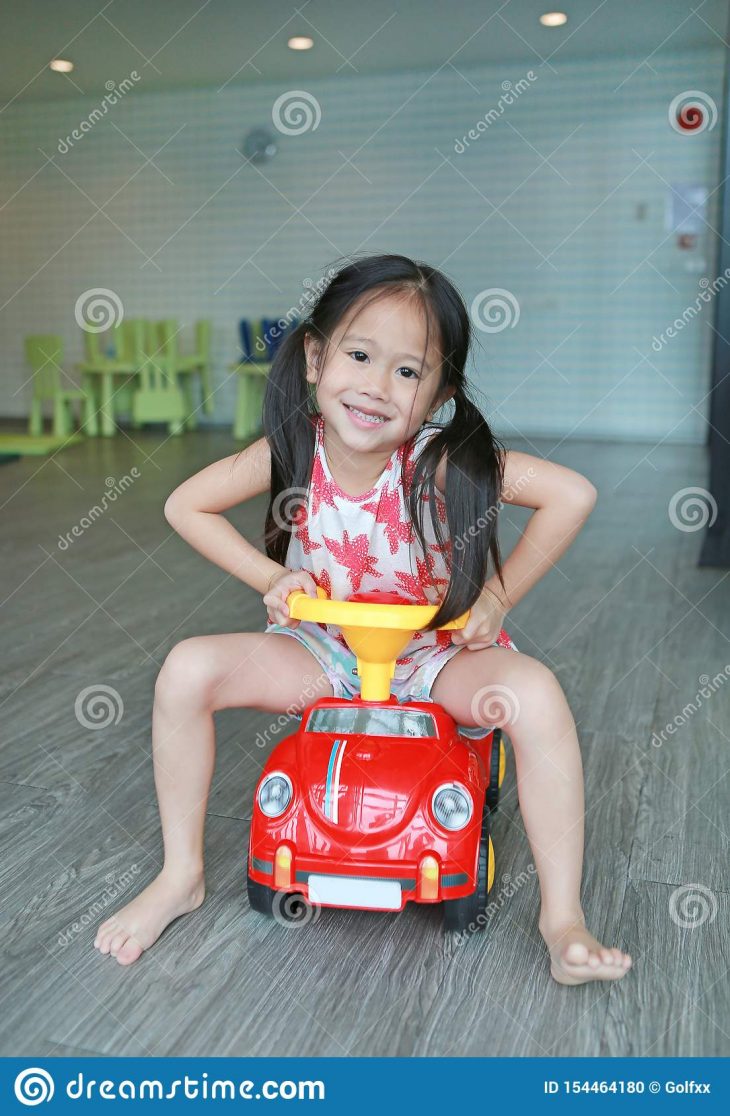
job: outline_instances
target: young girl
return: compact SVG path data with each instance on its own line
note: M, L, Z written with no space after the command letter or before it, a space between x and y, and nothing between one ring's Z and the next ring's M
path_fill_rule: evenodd
M315 597L317 583L335 600L375 588L440 606L428 629L416 634L396 665L393 690L401 700L432 700L442 705L464 732L483 736L494 724L506 727L514 751L519 802L540 883L539 929L549 951L551 976L563 984L620 979L632 965L630 955L603 945L587 930L580 899L584 828L582 764L575 726L562 689L547 666L517 650L502 628L503 618L565 551L594 507L596 491L585 477L567 468L500 447L466 390L465 369L470 341L470 321L461 295L439 271L401 256L384 254L350 262L331 280L307 318L285 337L271 366L264 403L264 437L237 455L210 465L179 486L164 504L167 521L205 556L262 594L270 620L265 633L234 633L185 639L170 652L157 679L153 715L153 754L164 846L164 868L151 884L99 928L94 945L126 965L136 960L175 918L198 907L204 899L203 844L205 811L214 765L214 710L242 706L295 714L320 697L358 693L354 659L337 628L290 619L285 598L297 587ZM269 493L264 554L243 538L221 513L264 491ZM502 501L535 509L518 544L502 564L495 521ZM462 631L435 631L468 609L471 616ZM441 426L430 420L445 403L453 407L452 417Z

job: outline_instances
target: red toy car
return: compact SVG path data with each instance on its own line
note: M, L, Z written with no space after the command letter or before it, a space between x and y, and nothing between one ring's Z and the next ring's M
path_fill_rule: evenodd
M300 727L272 750L257 786L250 832L247 891L251 908L271 916L278 893L293 894L317 906L399 911L409 899L419 903L443 903L444 928L458 931L482 926L494 875L494 854L490 831L490 812L496 808L505 767L505 752L499 728L480 740L461 736L452 717L436 702L400 702L388 691L398 650L435 614L436 606L405 605L396 595L373 592L339 602L293 593L288 600L292 617L340 624L349 644L357 654L362 693L351 701L330 697L314 702L303 711ZM468 614L444 627L464 627Z

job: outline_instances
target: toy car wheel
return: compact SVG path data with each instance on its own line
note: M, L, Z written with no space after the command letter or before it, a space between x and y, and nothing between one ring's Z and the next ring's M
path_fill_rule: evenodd
M476 890L471 894L461 898L443 901L443 926L446 931L464 932L468 929L482 929L487 924L484 916L488 903L488 897L494 870L490 831L490 810L485 803L482 819L482 828L479 852ZM490 867L490 852L492 852L492 862Z
M247 876L247 887L249 903L251 909L263 914L273 917L273 903L275 894L275 890L252 879L249 873Z
M494 728L490 761L490 775L489 784L486 795L486 805L491 810L495 810L498 806L500 787L500 771L501 757L504 747L501 728Z

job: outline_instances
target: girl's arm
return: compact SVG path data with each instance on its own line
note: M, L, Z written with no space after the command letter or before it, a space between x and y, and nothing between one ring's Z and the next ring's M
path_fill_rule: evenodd
M250 544L221 513L269 489L271 484L270 449L266 438L262 437L243 451L213 463L191 477L173 491L164 505L164 513L168 522L186 541L207 558L263 595L274 575L284 573L285 569Z
M594 507L598 491L584 475L565 467L521 452L506 451L502 502L535 509L514 549L502 564L507 597L496 575L489 579L484 588L494 593L507 609L512 608L558 560L575 538Z

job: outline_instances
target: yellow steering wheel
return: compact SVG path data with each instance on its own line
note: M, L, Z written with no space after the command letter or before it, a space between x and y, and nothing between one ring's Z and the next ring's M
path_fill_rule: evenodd
M302 590L295 590L287 596L287 603L290 616L295 619L339 626L348 645L357 658L357 671L361 681L361 699L368 701L387 701L390 695L390 684L399 654L410 642L414 633L427 625L438 610L439 605L407 605L352 601L331 600L321 587L317 585L317 598L312 597ZM441 626L438 630L452 630L464 628L470 614L468 610L457 618Z

